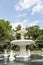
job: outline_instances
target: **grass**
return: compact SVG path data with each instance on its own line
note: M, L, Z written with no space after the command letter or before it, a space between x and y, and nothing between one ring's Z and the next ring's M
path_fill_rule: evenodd
M31 53L43 53L43 50L34 50L36 51L31 51Z
M43 50L33 50L35 51L31 51L31 53L43 53ZM13 51L15 54L20 52L18 51ZM0 55L4 53L2 52L0 52Z
M43 53L43 50L33 50L35 51L31 51L31 53ZM12 51L15 53L19 53L19 51Z

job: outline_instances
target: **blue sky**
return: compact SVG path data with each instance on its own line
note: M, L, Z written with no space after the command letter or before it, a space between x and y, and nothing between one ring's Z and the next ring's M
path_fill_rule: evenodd
M42 30L43 28L43 0L0 0L0 19L2 19L10 21L13 27L17 26L19 24L23 26L24 27L28 27L26 26L30 27L29 26L39 25Z

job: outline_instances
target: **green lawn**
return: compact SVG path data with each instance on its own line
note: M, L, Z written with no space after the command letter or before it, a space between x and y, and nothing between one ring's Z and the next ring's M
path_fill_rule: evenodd
M36 51L31 51L31 53L43 53L43 50L34 50ZM18 53L20 51L14 51L14 53Z
M34 50L36 51L31 51L31 53L43 53L43 50Z
M35 51L31 51L31 53L43 53L43 50L33 50ZM12 51L15 53L19 53L19 51ZM0 55L4 53L2 52L0 52Z

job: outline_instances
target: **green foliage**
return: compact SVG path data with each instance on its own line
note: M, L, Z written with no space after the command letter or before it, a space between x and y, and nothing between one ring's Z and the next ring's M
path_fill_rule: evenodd
M1 50L6 47L7 49L8 43L7 44L8 40L10 41L14 39L13 35L12 37L12 33L13 29L12 31L12 24L11 26L9 21L1 20L0 21L0 50ZM4 41L6 41L7 40L6 44Z
M43 29L40 29L40 35L43 35Z
M21 25L19 25L16 27L16 39L18 39L18 41L21 37L22 36L18 33L17 32L17 31L21 29Z
M42 41L43 41L43 35L41 35L36 39Z
M39 26L35 25L35 26L28 27L26 28L28 32L28 36L33 38L35 40L40 34L40 30Z
M11 38L13 38L11 34L10 36L10 34L12 30L12 26L11 26L9 21L1 20L0 21L0 41L7 39L11 40Z
M16 31L20 30L21 29L21 25L19 25L16 27Z

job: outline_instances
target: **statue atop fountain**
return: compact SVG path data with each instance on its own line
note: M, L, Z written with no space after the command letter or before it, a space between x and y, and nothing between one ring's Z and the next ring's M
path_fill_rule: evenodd
M21 29L21 30L17 31L17 33L21 34L21 40L24 40L24 34L28 32L28 31L22 28Z

